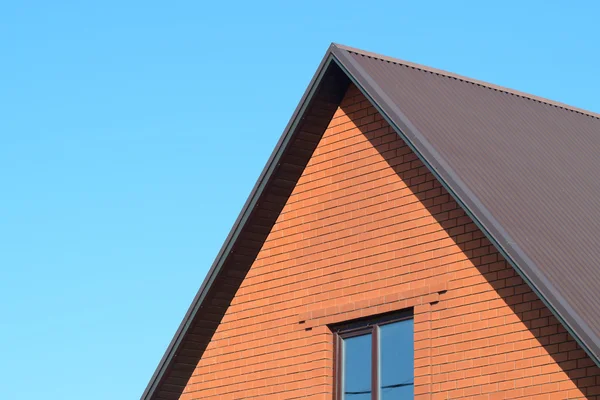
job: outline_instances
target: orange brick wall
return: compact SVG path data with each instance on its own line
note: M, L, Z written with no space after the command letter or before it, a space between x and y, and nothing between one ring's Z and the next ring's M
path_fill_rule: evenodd
M600 398L600 371L526 285L405 144L354 86L350 88L253 266L244 281L182 395L182 400L219 398L332 399L333 385L333 340L326 324L414 306L415 334L415 393L417 398L445 399L456 398L483 399L565 399Z

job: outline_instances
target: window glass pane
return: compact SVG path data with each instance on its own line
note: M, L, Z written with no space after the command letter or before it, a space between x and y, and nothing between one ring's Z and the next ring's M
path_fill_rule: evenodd
M343 391L345 400L371 400L371 360L372 344L370 332L369 334L347 338L343 339Z
M411 319L379 326L380 373L380 397L382 400L413 399L414 368L413 320Z

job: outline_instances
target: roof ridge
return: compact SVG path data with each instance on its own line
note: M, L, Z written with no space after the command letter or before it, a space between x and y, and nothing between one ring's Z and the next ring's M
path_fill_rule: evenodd
M580 114L600 120L600 114L589 111L563 103L498 85L491 83L471 78L447 71L404 60L366 51L348 46L335 43L333 45L341 49L361 56L375 59L415 69L426 72L476 85L478 86L516 96L533 101Z

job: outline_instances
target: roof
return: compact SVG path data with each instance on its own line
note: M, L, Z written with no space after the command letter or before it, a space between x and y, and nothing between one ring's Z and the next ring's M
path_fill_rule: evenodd
M600 255L596 237L600 235L600 209L596 196L600 194L600 156L600 115L559 103L446 72L332 43L237 220L144 393L142 399L178 399L206 347L310 157L350 82L355 84L446 188L597 364L600 358Z

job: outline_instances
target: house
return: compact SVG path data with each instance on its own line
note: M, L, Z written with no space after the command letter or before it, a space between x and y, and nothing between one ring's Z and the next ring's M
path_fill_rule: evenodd
M600 201L600 115L541 98L442 71L332 43L141 399L246 399L600 399Z

